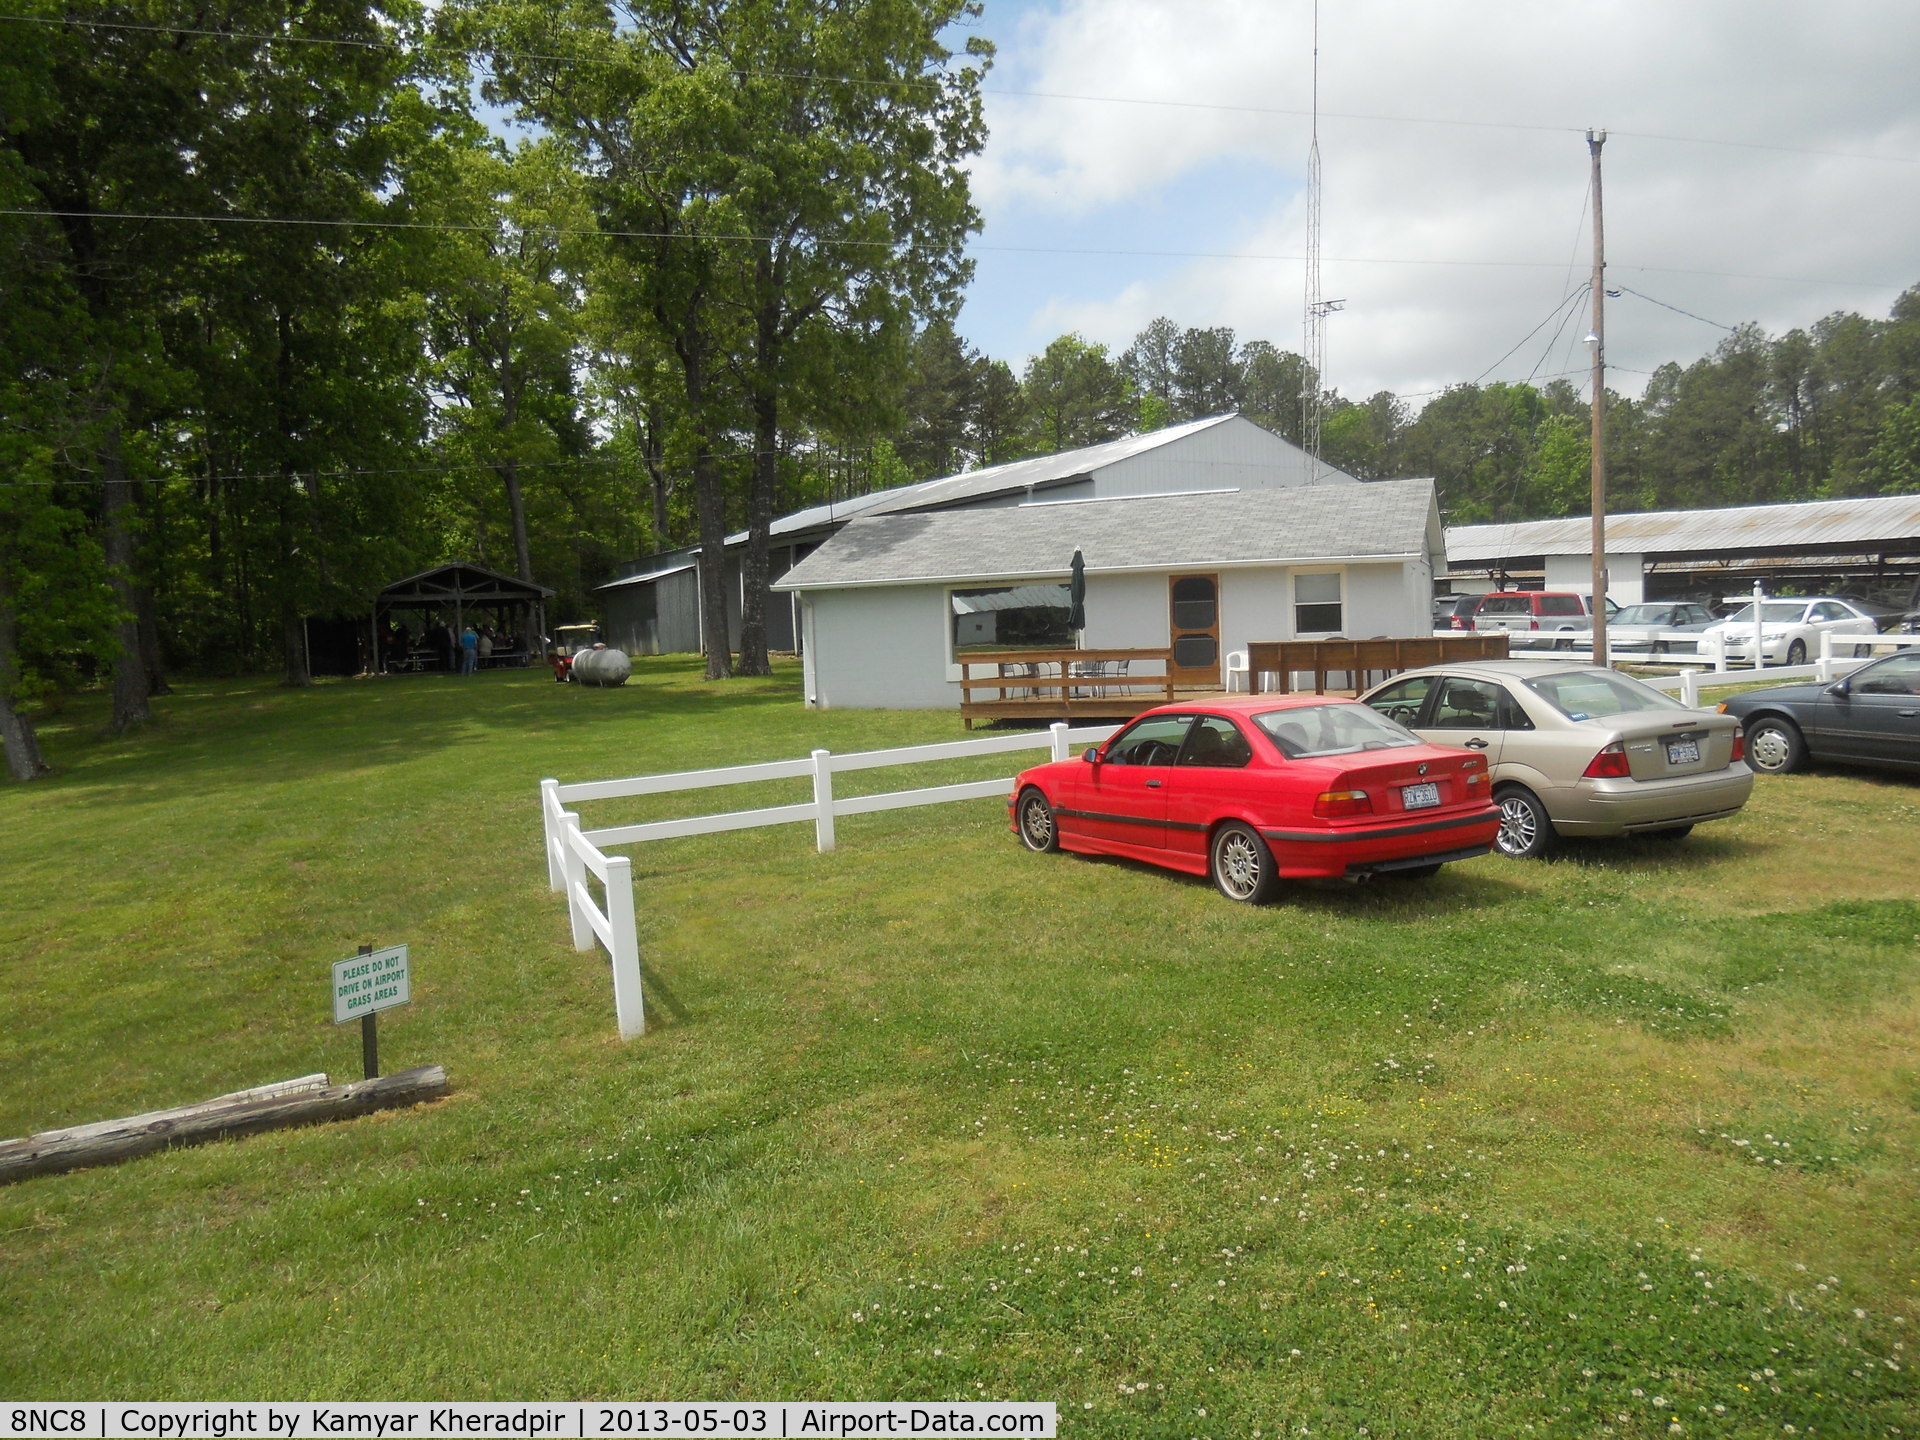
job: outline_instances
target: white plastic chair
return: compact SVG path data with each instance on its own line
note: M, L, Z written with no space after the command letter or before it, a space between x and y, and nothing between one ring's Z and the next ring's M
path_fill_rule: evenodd
M1226 662L1226 691L1231 694L1235 689L1235 675L1249 676L1249 655L1245 649L1227 653ZM1248 688L1251 689L1250 676Z

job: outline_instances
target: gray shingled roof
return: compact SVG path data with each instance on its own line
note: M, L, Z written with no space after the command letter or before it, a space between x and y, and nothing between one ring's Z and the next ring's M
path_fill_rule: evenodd
M1031 503L1015 507L857 517L783 576L773 588L780 590L1066 575L1074 549L1082 550L1089 573L1383 556L1424 556L1435 499L1432 479L1303 487L1272 490Z
M877 514L933 508L1031 488L1039 489L1085 477L1125 460L1168 446L1238 418L1237 412L1200 419L1112 441L928 480L814 507L774 519L770 533L778 537L840 522L855 514ZM1322 464L1323 481L1353 481L1354 476ZM729 545L745 540L746 531L727 536Z

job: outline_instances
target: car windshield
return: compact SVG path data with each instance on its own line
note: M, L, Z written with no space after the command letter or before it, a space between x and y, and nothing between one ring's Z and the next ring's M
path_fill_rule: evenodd
M1639 682L1613 672L1594 669L1567 672L1525 679L1525 684L1572 720L1581 721L1640 711L1674 710L1681 707L1676 699Z
M1791 622L1799 620L1805 611L1805 602L1763 602L1763 622ZM1730 623L1745 621L1750 624L1754 619L1754 605L1750 602L1727 618Z
M1298 707L1257 714L1254 720L1288 758L1293 759L1400 747L1422 743L1416 735L1365 705L1346 703Z
M1610 623L1625 625L1643 624L1648 625L1664 624L1672 610L1671 606L1651 604L1637 604L1624 607L1610 617Z

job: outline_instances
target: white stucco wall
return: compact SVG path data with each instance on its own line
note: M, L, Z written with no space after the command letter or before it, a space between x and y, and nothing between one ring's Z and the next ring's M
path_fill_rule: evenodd
M825 708L958 708L960 669L952 660L949 587L943 584L817 590L807 596L806 685L809 702ZM1337 569L1342 576L1343 633L1350 638L1411 637L1429 633L1431 579L1423 562L1304 568L1303 573ZM1170 641L1169 578L1173 571L1088 576L1086 648L1164 648ZM1294 639L1294 570L1287 566L1220 570L1222 657L1255 641Z
M810 656L812 670L811 699L820 708L958 708L959 688L947 679L947 603L945 586L916 585L815 591L809 595L812 617Z
M1644 556L1636 554L1610 554L1607 558L1609 598L1621 606L1644 601ZM1548 556L1544 561L1545 588L1549 590L1566 590L1588 595L1592 590L1592 555Z

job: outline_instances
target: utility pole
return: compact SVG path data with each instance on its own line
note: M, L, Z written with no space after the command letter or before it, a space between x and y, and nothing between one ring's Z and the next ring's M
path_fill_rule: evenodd
M1588 129L1587 138L1590 153L1593 223L1592 324L1589 340L1592 347L1591 448L1592 648L1594 665L1609 666L1605 605L1608 581L1605 528L1606 508L1604 348L1604 244L1601 155L1607 132Z

